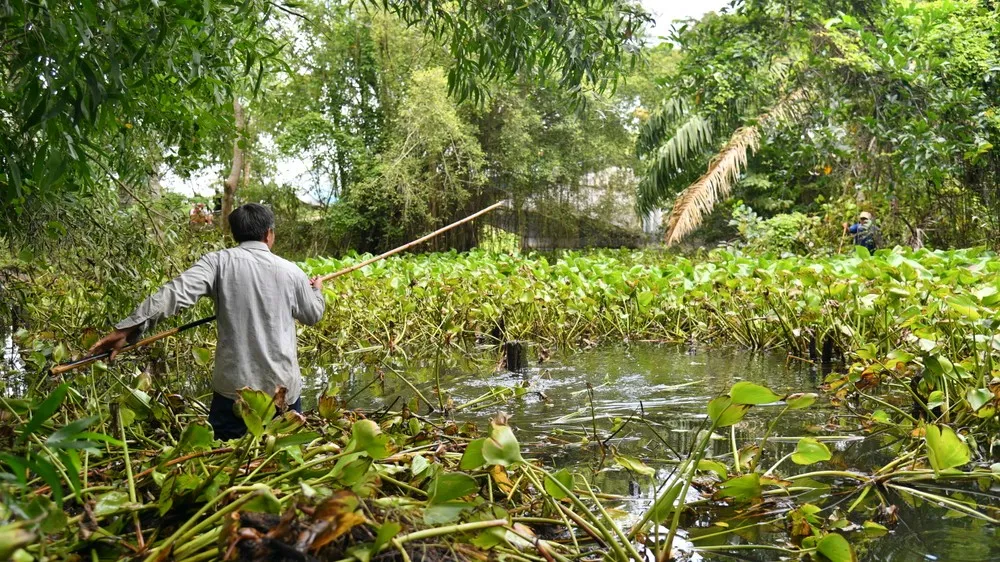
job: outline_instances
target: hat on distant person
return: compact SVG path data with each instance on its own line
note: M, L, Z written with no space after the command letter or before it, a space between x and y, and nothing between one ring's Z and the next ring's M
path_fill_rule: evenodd
M862 211L859 215L859 219L865 219L872 220L872 214L866 211Z

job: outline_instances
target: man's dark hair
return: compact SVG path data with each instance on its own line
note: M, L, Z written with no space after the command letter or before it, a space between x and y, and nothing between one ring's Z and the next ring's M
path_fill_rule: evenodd
M231 231L235 241L241 243L247 241L264 241L268 230L274 227L274 214L270 209L262 205L254 203L247 203L232 211L228 219Z

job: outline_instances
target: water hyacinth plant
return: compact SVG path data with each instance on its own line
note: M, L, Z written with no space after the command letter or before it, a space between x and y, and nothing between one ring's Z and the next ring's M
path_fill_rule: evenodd
M316 415L305 417L294 412L275 416L281 397L244 389L238 402L251 431L242 439L221 444L203 422L177 423L191 416L191 404L172 403L151 388L141 390L143 401L117 384L108 388L119 397L75 394L62 384L41 404L3 402L6 414L24 416L12 453L4 455L0 487L13 522L0 528L0 553L15 560L56 559L231 560L346 560L487 559L491 554L513 560L670 560L684 555L673 547L684 517L694 511L729 506L766 516L741 525L785 528L792 541L789 545L703 543L725 531L693 538L693 552L761 549L840 562L857 560L855 546L893 524L882 516L893 493L938 503L960 514L997 524L996 510L934 489L943 482L996 481L1000 476L986 467L960 471L970 460L968 449L947 426L926 425L926 447L913 448L889 465L871 473L822 467L832 456L823 440L801 436L794 451L765 467L759 454L769 434L758 435L759 445L709 457L708 441L739 423L750 409L764 404L784 404L767 431L772 431L785 411L811 407L814 394L777 395L764 386L742 382L708 403L701 440L677 461L671 475L663 482L641 460L615 456L616 465L652 481L660 490L648 510L628 526L609 514L621 498L597 491L585 471L563 468L555 472L526 457L505 415L494 416L485 431L417 416L409 408L365 414L345 408L334 388L323 397ZM82 410L100 412L82 421L66 421ZM836 482L834 494L824 480ZM806 473L800 467L820 466Z
M691 553L755 548L819 560L854 560L858 541L892 528L894 504L928 502L993 526L1000 517L996 500L999 390L993 367L1000 345L994 324L1000 302L1000 269L992 254L977 250L912 252L897 250L826 258L756 257L718 250L697 260L644 252L568 253L558 257L482 252L419 255L391 259L340 278L328 293L328 314L316 329L302 329L303 364L326 365L349 358L407 382L416 402L368 411L353 410L349 399L332 392L320 398L315 415L273 417L278 408L270 395L245 393L239 405L251 431L241 442L217 443L203 421L204 406L167 390L167 379L100 364L76 375L70 388L42 374L45 365L68 358L87 344L36 330L17 334L27 368L20 396L0 399L9 448L1 459L4 511L0 554L20 559L133 557L149 560L267 559L292 552L321 559L483 558L495 553L515 560L643 560L681 556L681 532L695 515L737 509L729 528L691 537ZM633 521L615 517L618 500L596 488L595 476L575 467L555 469L522 454L513 426L499 416L480 430L456 424L446 413L471 412L525 397L524 389L492 390L464 404L448 404L440 390L428 398L392 365L418 353L482 349L519 340L568 349L614 341L693 341L761 350L782 348L796 362L846 358L826 379L824 389L862 429L880 438L894 459L870 471L835 465L827 435L794 435L794 450L771 456L767 445L784 411L811 407L815 394L780 395L763 386L740 382L707 403L702 430L690 449L670 457L667 479L643 460L607 451L598 436L614 435L631 421L604 428L587 418L585 444L657 489L649 508ZM168 374L187 379L208 373L212 339L200 332L154 345L144 356ZM767 404L778 411L767 430L740 448L733 432L748 412ZM81 301L51 301L30 313L68 332L85 330L73 322ZM722 542L738 529L781 528L792 539L781 545ZM310 261L304 264L313 274L335 271L364 257ZM727 454L710 456L707 443L730 441Z
M878 384L911 397L923 416L997 428L996 408L1000 401L1000 380L994 379L994 359L1000 352L1000 337L994 325L1000 308L1000 263L992 253L976 249L949 251L882 251L871 257L863 247L856 254L819 259L800 257L751 257L719 249L700 261L643 252L567 253L558 258L519 254L432 254L391 259L366 268L340 281L322 326L323 339L341 349L413 350L423 346L458 346L476 340L527 340L570 348L598 341L688 341L734 343L753 349L784 348L793 356L811 360L856 359L847 377L830 381L831 389L867 396L865 391ZM359 257L342 260L310 260L304 265L316 275L345 267ZM889 408L893 421L913 420Z

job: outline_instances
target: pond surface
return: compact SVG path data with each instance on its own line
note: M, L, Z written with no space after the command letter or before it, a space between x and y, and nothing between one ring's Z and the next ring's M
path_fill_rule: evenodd
M555 357L517 373L497 371L498 353L494 351L415 360L406 365L383 369L379 378L376 366L335 364L308 377L303 406L310 409L329 379L340 383L342 397L352 397L349 406L364 409L397 408L416 395L400 377L404 377L432 402L437 403L435 377L439 377L443 392L458 408L499 389L525 388L527 392L499 403L486 399L453 412L457 421L473 421L483 429L497 412L506 412L526 455L587 474L604 492L624 496L614 512L627 524L650 506L654 491L650 481L616 466L610 450L638 458L657 470L657 482L667 479L678 455L687 455L703 425L707 402L737 382L748 381L766 385L778 394L816 391L824 375L813 365L794 360L787 363L784 356L646 344L626 347L598 348ZM898 524L884 537L856 545L861 561L932 561L977 562L1000 559L1000 528L924 502L916 504L911 496L889 494L887 499L898 507ZM863 434L849 410L827 404L821 392L819 401L808 409L786 412L770 437L761 466L768 466L794 449L799 436L813 436L826 442L834 457L820 468L869 471L884 465L894 458L889 437ZM728 508L699 509L683 525L698 546L748 543L782 545L789 539L780 525L758 526L736 533L714 524L724 518L732 529L773 518L780 504L768 506L769 515ZM756 442L783 406L755 406L734 431L739 448ZM704 555L704 560L778 560L780 552L741 550ZM835 489L807 500L824 508L823 517L847 508ZM732 459L729 433L712 442L711 456ZM777 471L786 474L817 469L799 467L786 460ZM605 455L593 436L595 426L600 440L606 440ZM615 423L632 418L630 422L612 436ZM688 500L700 499L694 490ZM849 484L828 479L827 484ZM855 524L865 521L853 515Z

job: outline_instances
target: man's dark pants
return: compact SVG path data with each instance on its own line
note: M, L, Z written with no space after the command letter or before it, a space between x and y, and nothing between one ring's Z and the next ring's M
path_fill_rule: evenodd
M246 433L247 428L244 422L234 411L235 401L217 393L213 393L208 420L214 431L215 439L227 440L241 437ZM293 404L289 405L289 409L301 413L301 395Z

